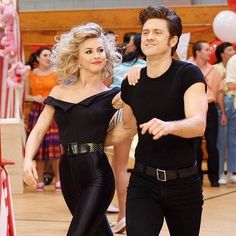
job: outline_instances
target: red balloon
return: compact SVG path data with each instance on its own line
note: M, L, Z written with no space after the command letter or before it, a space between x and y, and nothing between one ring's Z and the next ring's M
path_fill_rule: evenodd
M224 42L216 38L215 39L210 42L209 41L210 46L212 53L211 51L211 56L209 62L209 63L214 64L217 60L216 55L215 57L215 53L216 47L222 43Z
M227 0L229 6L231 10L235 11L236 13L236 0Z
M234 42L233 47L236 52L236 43L235 44Z

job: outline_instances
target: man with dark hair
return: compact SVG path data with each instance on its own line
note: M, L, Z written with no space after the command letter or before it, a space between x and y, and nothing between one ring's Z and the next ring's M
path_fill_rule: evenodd
M206 147L208 155L207 164L208 173L208 177L212 187L219 187L218 179L219 181L219 152L217 147L218 125L218 115L216 107L216 103L218 104L221 112L221 124L226 126L227 119L224 107L223 86L223 79L219 72L210 64L207 62L210 60L211 52L210 46L208 42L203 40L201 40L194 43L192 48L192 52L193 56L192 62L200 68L205 78L207 85L207 91L208 107L206 129L205 135L206 143ZM200 175L202 176L202 155L198 153L197 159L198 163L198 167ZM197 150L201 149L201 137L198 144Z
M156 19L154 18L162 19L166 21L170 36L170 38L176 36L177 36L177 43L172 47L171 51L171 55L173 56L176 50L178 45L179 39L182 33L182 23L180 18L176 14L174 11L168 8L163 7L159 7L160 10L157 11L157 8L148 7L148 8L142 10L139 15L139 20L142 26L143 26L145 22L149 19Z
M127 80L123 80L121 97L124 102L123 126L127 129L137 125L139 139L135 153L135 165L130 178L127 196L127 236L159 235L165 218L171 236L195 236L199 235L203 200L201 184L196 165L195 144L195 138L202 136L205 130L207 106L206 89L204 78L198 67L189 63L177 61L171 58L177 47L182 28L181 20L174 11L162 6L155 8L151 6L141 10L139 17L142 26L141 47L147 59L147 67L141 69L139 82L130 79L131 86ZM130 120L134 120L131 125Z

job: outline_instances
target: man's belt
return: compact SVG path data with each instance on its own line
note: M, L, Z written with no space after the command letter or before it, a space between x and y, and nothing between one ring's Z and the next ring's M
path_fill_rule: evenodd
M157 180L165 182L169 180L173 180L178 178L182 178L197 174L197 172L198 172L196 163L192 166L187 168L172 170L165 170L152 167L136 161L135 164L134 169L132 170L137 171L143 173L149 176L151 176L157 178Z

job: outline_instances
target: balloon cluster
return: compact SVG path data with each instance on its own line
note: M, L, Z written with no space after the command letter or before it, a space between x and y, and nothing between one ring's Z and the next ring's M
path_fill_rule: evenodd
M12 88L17 89L23 89L24 83L30 69L30 66L26 66L19 60L17 52L18 52L17 36L16 28L17 28L16 20L17 18L17 12L13 3L13 0L4 0L6 1L1 1L0 6L0 25L2 31L0 35L0 56L4 57L7 61L9 65L9 69L7 75L7 85Z
M8 72L7 83L9 87L18 88L23 88L23 84L30 70L30 66L26 65L28 66L25 65L21 62L15 62L15 63L11 65L11 67Z
M224 10L218 13L215 17L213 21L213 30L217 38L223 41L226 41L231 43L235 43L236 41L236 0L228 0L228 2L229 8L232 10Z
M0 51L0 54L4 57L6 57L9 61L10 62L14 62L17 52L17 47L15 39L14 24L15 19L16 15L16 10L15 10L12 2L8 2L10 3L0 3L0 23L3 29L4 30L2 36L1 34L0 44L2 48Z

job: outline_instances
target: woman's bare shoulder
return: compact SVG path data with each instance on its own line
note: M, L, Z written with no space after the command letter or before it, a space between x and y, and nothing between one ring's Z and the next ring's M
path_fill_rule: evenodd
M54 98L59 99L63 98L65 93L66 93L67 89L66 90L66 85L57 85L53 87L49 95L50 96Z

